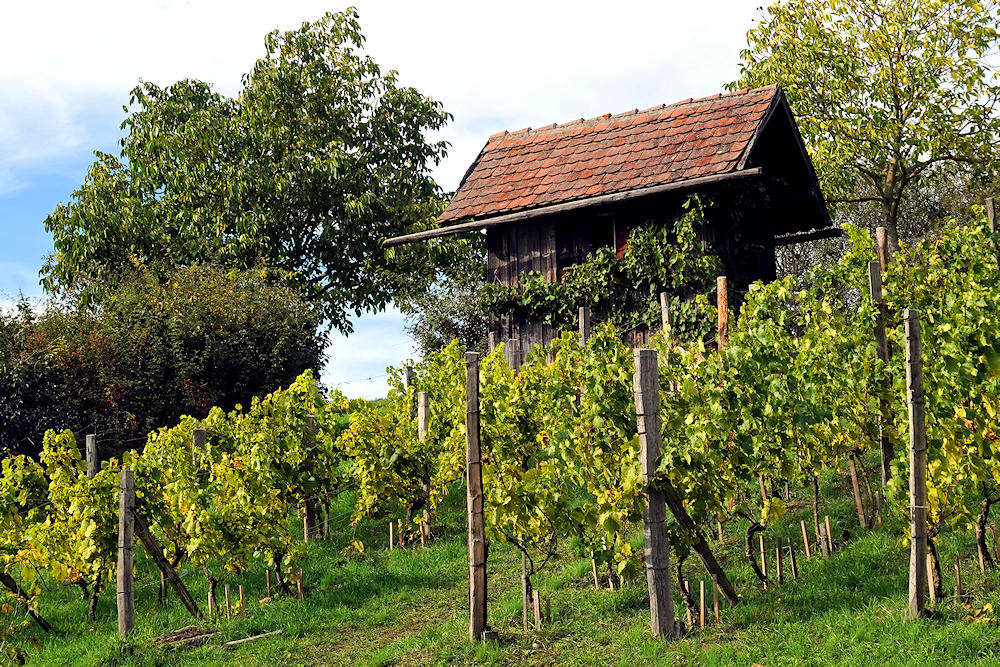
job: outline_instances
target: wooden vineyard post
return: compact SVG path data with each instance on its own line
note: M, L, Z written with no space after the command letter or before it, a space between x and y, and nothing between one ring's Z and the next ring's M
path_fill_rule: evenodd
M91 479L95 477L98 471L97 450L97 441L96 434L88 434L85 438L85 451L87 471L87 477Z
M230 592L230 587L227 582L224 586L224 593L226 613L226 618L227 620L231 619L232 615L231 601Z
M790 539L788 543L789 556L789 560L792 573L794 579L797 580L799 576L798 574L797 559L794 544L794 540Z
M908 619L916 619L925 615L925 584L928 580L927 561L928 553L926 519L927 496L926 483L926 426L925 422L919 311L907 308L904 312L904 327L906 358L906 378L909 425L910 501L911 536Z
M693 627L694 622L690 606L685 605L686 609L686 623L689 628ZM690 599L690 584L688 580L685 580L683 584L685 593L687 598Z
M429 392L422 391L417 394L417 416L418 438L422 443L426 441L429 428L430 407ZM429 541L431 520L429 504L431 491L430 484L430 473L429 464L425 464L423 472L422 490L425 500L422 516L421 531L421 541Z
M706 596L705 583L704 579L699 579L699 619L700 627L704 628L706 624Z
M875 336L877 357L886 367L880 379L879 404L879 419L880 465L883 488L888 482L890 477L890 463L894 457L893 447L889 434L891 430L892 414L890 399L891 381L887 371L889 352L886 333L885 305L882 290L881 266L879 261L870 261L869 269L870 296L877 311L874 335Z
M956 601L961 602L964 598L964 592L962 586L960 562L960 558L956 557L954 564L956 586L955 584L955 593Z
M272 598L271 585L271 573L270 569L265 569L266 581L266 594L267 598Z
M763 587L764 591L768 589L767 583L768 571L766 554L767 554L764 535L759 535L759 543L761 559L761 572L764 576Z
M117 575L117 602L119 635L123 638L127 637L134 627L135 619L134 593L133 586L134 536L133 528L135 499L134 476L132 469L122 469L120 476L120 500Z
M824 517L826 532L827 547L828 555L833 553L834 547L832 540L832 531L829 516L825 515Z
M297 599L304 599L304 573L301 567L298 570L298 575L296 583L297 593Z
M672 314L670 308L669 294L666 292L659 292L659 301L661 313L661 328L668 336L671 333L673 324L672 319Z
M869 528L866 514L863 502L857 469L855 455L852 451L848 457L848 461L851 481L860 527L866 530Z
M192 431L192 464L197 466L197 455L199 451L204 450L206 443L206 429L198 428Z
M246 604L245 589L244 585L240 584L238 588L240 604L240 614L246 617L247 613Z
M390 551L394 549L395 541L395 526L394 521L390 519L388 527L389 531L389 549Z
M470 618L469 631L471 641L481 641L487 628L487 549L485 535L480 432L479 379L479 353L467 352L465 356L466 366L466 411L465 415L466 437L466 477L467 487Z
M777 584L780 586L784 584L783 560L782 541L781 537L776 537L775 562L777 580Z
M717 295L718 317L718 337L717 342L719 350L728 342L728 297L727 280L726 276L719 276L717 279Z
M589 307L579 307L579 331L581 344L585 344L589 339L590 335L592 311Z
M826 531L825 527L821 524L819 527L819 534L818 539L820 546L820 552L821 556L825 558L830 555Z
M634 393L641 452L640 457L642 478L647 492L647 501L644 513L644 547L647 582L650 600L651 629L654 637L675 637L676 633L674 620L673 597L670 580L670 564L669 547L665 530L666 512L666 501L663 493L649 483L658 468L661 447L659 379L656 351L649 349L636 349L634 353Z
M718 596L718 587L714 574L712 577L712 584L713 608L715 621L719 622L720 620L719 601Z
M804 549L807 557L807 561L811 559L811 552L809 540L807 531L804 520L800 521L801 527L804 543Z

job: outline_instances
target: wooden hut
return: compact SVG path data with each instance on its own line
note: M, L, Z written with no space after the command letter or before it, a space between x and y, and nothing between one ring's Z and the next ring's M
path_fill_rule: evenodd
M466 174L436 229L389 239L386 246L485 229L488 251L488 279L515 286L521 273L536 270L552 281L599 246L621 246L634 226L675 221L689 195L696 192L713 201L718 214L697 232L720 256L730 285L739 290L756 279L774 279L776 246L837 235L840 230L833 228L813 168L781 87L769 86L613 115L492 135ZM494 317L490 328L498 341L519 339L524 350L537 343L546 343L556 334L545 323Z

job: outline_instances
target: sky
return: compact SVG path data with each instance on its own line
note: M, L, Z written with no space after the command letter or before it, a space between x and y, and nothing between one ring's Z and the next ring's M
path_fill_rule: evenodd
M717 93L739 76L739 56L746 34L760 14L760 0L569 2L541 0L522 2L356 0L368 52L384 68L398 70L401 82L439 100L455 118L440 134L452 147L434 175L444 190L453 191L491 133L638 109ZM0 304L23 296L39 298L38 271L53 247L42 222L58 203L68 201L85 176L95 150L116 153L129 92L141 80L166 85L182 78L199 78L230 96L239 91L241 77L264 52L263 35L276 28L290 29L348 5L310 0L90 0L16 2L0 0L0 215ZM385 369L417 354L398 310L358 317L352 337L333 336L322 380L352 396L376 397L385 394Z

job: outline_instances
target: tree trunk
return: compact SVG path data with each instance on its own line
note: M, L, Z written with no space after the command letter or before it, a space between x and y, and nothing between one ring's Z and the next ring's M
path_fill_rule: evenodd
M687 556L678 555L675 567L675 572L678 589L680 593L691 619L697 619L700 615L700 611L698 606L690 592L685 585L683 573L683 564Z
M981 510L978 516L976 531L976 540L980 561L985 569L995 569L995 563L988 548L986 540L986 530L991 506L995 501L990 499L986 493L985 484L983 485L984 497L981 506Z
M89 599L87 614L88 621L92 623L96 622L97 618L96 611L102 588L102 581L101 576L99 573L92 587Z
M763 531L765 527L750 517L747 517L751 524L745 535L745 552L749 563L752 570L760 581L764 584L768 583L768 579L763 573L756 559L756 551L754 542L754 538L756 534Z
M289 584L284 580L281 569L281 564L283 560L284 554L276 554L273 559L276 581L283 593L290 596L293 594Z

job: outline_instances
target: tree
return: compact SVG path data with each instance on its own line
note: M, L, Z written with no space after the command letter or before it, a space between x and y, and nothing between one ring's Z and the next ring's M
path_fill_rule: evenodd
M761 23L748 32L748 46L742 53L741 78L730 89L778 83L783 87L814 161L829 203L874 203L879 207L880 221L887 229L891 245L897 246L902 211L909 194L943 168L962 170L988 179L997 167L994 157L1000 123L995 112L1000 93L995 71L987 59L999 44L997 2L970 0L788 0L770 5Z
M443 208L441 193L428 172L446 153L446 143L426 138L451 118L438 102L398 84L396 71L384 72L362 49L364 40L355 10L347 9L285 33L273 32L266 37L266 54L243 79L243 89L234 97L223 96L201 81L184 80L163 88L143 82L132 91L119 157L98 152L82 186L44 221L53 236L55 251L42 272L46 290L80 292L87 303L100 300L105 281L138 265L162 266L167 273L175 267L210 261L241 269L264 265L281 274L339 330L350 332L349 312L384 307L398 282L380 244L384 238L427 226ZM412 261L401 273L414 278Z

